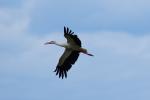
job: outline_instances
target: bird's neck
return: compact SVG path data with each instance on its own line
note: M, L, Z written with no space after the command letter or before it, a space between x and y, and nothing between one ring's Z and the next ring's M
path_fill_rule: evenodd
M55 45L66 48L67 46L68 45L64 43L60 43L56 42Z

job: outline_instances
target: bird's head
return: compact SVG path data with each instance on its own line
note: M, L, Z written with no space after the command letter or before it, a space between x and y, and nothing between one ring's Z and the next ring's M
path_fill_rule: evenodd
M50 42L46 42L45 45L50 44L55 44L57 42L53 41L48 41Z

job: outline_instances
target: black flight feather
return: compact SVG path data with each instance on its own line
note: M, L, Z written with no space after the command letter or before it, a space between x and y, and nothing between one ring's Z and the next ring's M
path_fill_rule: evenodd
M70 30L68 29L70 28L66 27L68 28L64 27L64 33L65 39L66 37L68 41L68 37L74 40L74 41L77 45L81 47L81 42L77 35L75 35L73 34L75 33Z

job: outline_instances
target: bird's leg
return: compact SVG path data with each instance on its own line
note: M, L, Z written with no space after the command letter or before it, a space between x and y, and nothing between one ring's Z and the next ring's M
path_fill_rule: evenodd
M90 56L95 56L93 54L87 53L86 54Z
M83 48L80 48L79 51L85 54L91 56L95 56L87 52L87 50Z

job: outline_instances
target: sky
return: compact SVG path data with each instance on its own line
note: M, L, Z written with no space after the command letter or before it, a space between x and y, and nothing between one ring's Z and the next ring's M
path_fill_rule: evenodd
M64 1L53 0L0 0L0 100L74 100L150 100L150 60L150 30L149 26L150 20L150 0L73 0L62 0ZM53 72L64 49L53 45L48 46L42 45L46 42L52 40L62 42L67 40L63 36L63 28L65 25L74 31L82 41L82 46L88 49L90 53L94 54L94 58L81 54L78 60L68 73L67 79L59 79Z

